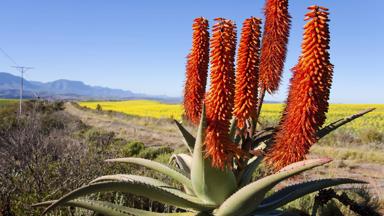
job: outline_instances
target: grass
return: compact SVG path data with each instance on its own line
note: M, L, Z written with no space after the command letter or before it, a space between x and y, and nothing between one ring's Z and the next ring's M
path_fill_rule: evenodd
M17 99L1 99L0 97L0 108L5 105L7 105L13 103L15 103L19 100Z
M347 160L351 160L363 162L367 162L380 164L384 165L384 152L382 151L367 150L363 150L360 148L348 148L324 146L318 145L314 145L311 149L311 153L313 153L319 155L327 156L336 159Z

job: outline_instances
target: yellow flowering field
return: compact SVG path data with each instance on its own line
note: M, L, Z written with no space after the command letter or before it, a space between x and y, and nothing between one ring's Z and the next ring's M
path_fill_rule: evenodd
M359 112L371 108L377 108L373 111L360 118L353 121L342 127L356 130L366 128L372 128L380 130L384 132L384 104L331 104L327 116L327 123L329 123L336 120ZM266 118L270 121L278 121L281 115L284 104L264 104L262 109L262 113L261 118L265 120Z
M127 101L98 101L80 102L79 105L81 106L85 106L92 109L96 109L97 104L101 104L102 110L109 110L121 112L126 114L140 116L144 117L165 118L174 118L180 121L183 110L181 104L169 104L161 103L156 101L144 100L129 100Z
M85 106L92 109L96 108L97 104L100 104L103 110L109 110L121 112L132 115L159 118L174 118L180 120L183 112L183 107L179 104L166 104L155 101L143 100L131 100L127 101L98 101L80 102L80 106ZM344 126L344 128L354 129L371 128L382 130L384 133L384 104L331 104L328 114L327 122L331 122L340 118L348 116L358 112L372 107L376 107L376 110ZM264 104L263 106L261 119L276 122L279 120L284 104Z

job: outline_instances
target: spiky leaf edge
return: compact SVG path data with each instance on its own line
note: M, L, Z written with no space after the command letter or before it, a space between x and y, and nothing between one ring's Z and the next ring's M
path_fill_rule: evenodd
M324 164L329 163L332 159L325 158L321 159L317 159L311 160L311 163L307 163L300 167L296 167L291 169L276 173L253 182L242 188L225 200L219 208L215 210L215 215L234 215L243 216L247 215L252 212L257 208L264 198L266 193L270 190L276 185L280 182L290 177L305 171Z

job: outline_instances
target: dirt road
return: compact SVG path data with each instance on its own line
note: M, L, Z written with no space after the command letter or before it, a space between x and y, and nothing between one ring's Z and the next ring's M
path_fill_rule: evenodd
M178 132L176 126L169 120L158 120L150 118L144 118L128 116L123 114L103 112L98 112L79 108L70 103L65 103L65 110L72 115L77 117L86 124L96 128L100 128L107 131L111 131L116 133L117 137L123 138L127 140L134 140L142 142L149 146L168 146L177 147L183 145L181 136Z

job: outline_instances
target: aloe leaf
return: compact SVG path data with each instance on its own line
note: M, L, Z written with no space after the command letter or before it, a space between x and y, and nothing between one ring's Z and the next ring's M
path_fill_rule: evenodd
M170 177L182 184L184 185L188 188L192 190L192 186L191 181L188 177L173 169L166 165L153 161L141 158L135 158L132 157L128 158L121 158L105 160L108 162L118 162L129 163L139 165L157 171Z
M253 137L256 138L264 136L266 134L271 133L269 132L274 132L276 129L276 127L266 127L266 128L259 130L256 132L255 133Z
M239 190L227 199L223 203L216 211L215 209L215 215L239 215L237 216L247 215L252 212L257 208L264 198L266 193L270 190L276 185L282 181L290 177L305 171L324 164L329 162L332 160L328 159L323 159L311 160L311 162L304 165L287 170L276 173L258 180L252 183L245 186Z
M254 143L257 144L263 142L265 142L271 139L276 131L276 129L272 127L271 128L267 128L262 131L259 132L256 136L254 140Z
M317 132L317 135L318 139L319 139L325 136L331 132L344 125L372 111L376 109L377 108L371 108L366 110L355 114L345 118L340 119L332 123L321 129Z
M259 207L252 214L257 214L271 211L297 199L308 194L330 187L331 187L343 184L367 183L363 181L345 178L336 178L334 179L323 179L312 181L297 184L286 187L276 192L270 196L263 200Z
M377 108L371 108L364 111L355 114L348 117L337 120L319 130L317 133L317 138L320 139L322 138L331 132L344 125L368 113L376 109ZM263 142L268 140L272 138L277 129L274 128L268 128L267 130L260 132L259 133L255 139L255 143Z
M150 178L151 177L133 175L121 174L117 174L115 175L108 175L99 177L90 182L91 184L93 183L105 181L128 181L132 180L148 184L154 185L160 187L165 187L169 189L167 190L175 190L173 191L177 193L180 191L177 189L175 189L163 182L156 179ZM189 189L187 188L185 188L188 195L194 195L193 191L189 191Z
M307 160L299 161L288 165L279 170L278 172L282 172L291 170L304 166L308 164L312 164L318 161L320 159L309 159ZM320 160L327 160L327 159L331 161L333 159L328 158L324 158Z
M179 154L173 154L170 159L170 163L171 161L175 161L178 167L189 175L190 175L190 172L192 164L192 158L191 156L186 154L181 153Z
M130 208L128 207L115 204L109 202L92 200L82 199L77 199L66 202L62 205L65 206L77 207L87 209L95 212L101 214L108 216L162 216L166 215L175 216L192 216L196 214L190 212L182 213L160 213L152 212L134 208ZM55 200L35 204L33 207L49 206L50 205L57 201Z
M203 203L197 198L193 196L185 194L185 193L169 186L164 183L159 184L151 182L154 180L149 180L143 177L142 181L136 181L132 179L123 181L109 181L96 183L84 186L73 191L68 193L45 209L43 213L44 214L56 207L62 205L67 202L83 196L95 193L102 192L107 192L111 191L131 193L137 195L146 197L156 201L175 206L185 209L190 209L199 211L204 210L208 210L214 207Z
M180 124L177 120L174 120L181 134L184 138L185 143L191 154L193 154L194 145L195 143L195 137L189 133L187 129Z
M236 134L237 124L237 118L235 117L233 117L231 121L229 133L229 138L230 136L231 140L234 140Z
M182 154L173 154L170 159L170 163L173 161L175 161L178 168L186 175L188 175L188 177L190 177L191 167L192 162L192 158L190 155L181 153ZM186 193L191 195L195 195L193 189L189 188L184 185L183 185Z
M249 160L247 165L244 170L243 170L240 178L239 179L239 184L238 182L239 188L240 188L248 184L249 184L252 179L252 176L254 172L259 165L262 161L264 159L264 155L259 155L261 156L256 156L252 158ZM267 148L268 144L266 143L261 143L258 147L253 150L259 150L263 151Z
M149 184L161 187L170 187L169 185L163 182L156 179L144 176L133 175L125 174L117 174L113 175L107 175L99 177L90 182L90 184L91 184L103 181L135 181L147 184Z
M203 156L203 147L205 136L206 121L205 110L204 105L201 116L201 119L197 133L197 136L192 160L191 179L193 188L196 195L201 199L210 204L219 205L236 190L236 179L232 171L228 169L223 169L223 170L212 167L211 160Z

